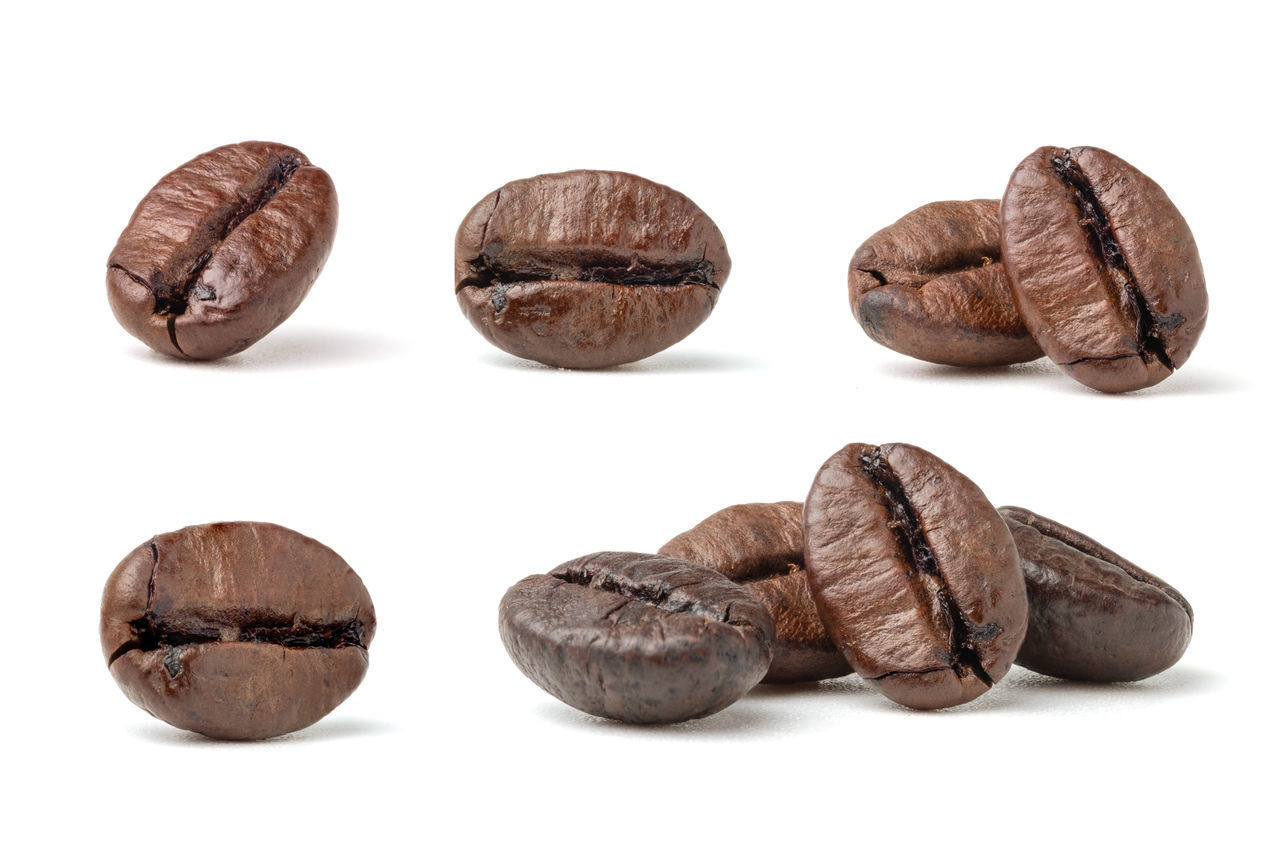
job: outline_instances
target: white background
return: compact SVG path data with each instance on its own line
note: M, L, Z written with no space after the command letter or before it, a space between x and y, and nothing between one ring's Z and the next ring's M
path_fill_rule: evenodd
M1274 728L1276 475L1272 321L1277 311L1274 19L1226 2L1127 9L1114 3L830 7L799 2L705 7L687 2L291 6L276 3L41 5L6 11L0 43L3 84L3 472L6 652L0 835L8 849L438 849L489 842L534 849L767 849L827 843L864 849L1030 844L1049 849L1259 844L1275 784L1251 778L1280 759ZM740 501L802 499L819 464L847 441L919 443L970 475L996 504L1018 503L1083 530L1179 587L1196 608L1195 639L1176 668L1140 684L1088 687L1015 671L980 701L943 713L907 712L850 678L796 689L761 688L716 717L663 729L632 728L588 717L543 694L511 665L496 633L497 601L511 583L593 549L653 549L719 507ZM1108 397L1073 383L1047 364L969 371L928 366L878 347L861 333L847 307L845 272L852 250L871 233L928 200L999 197L1015 164L1041 144L1104 146L1161 182L1196 232L1212 298L1208 328L1185 370L1147 392ZM272 520L314 536L339 551L365 578L380 616L366 684L326 720L301 733L260 744L220 744L167 727L131 705L115 687L98 652L97 612L102 583L118 560L151 535L198 522ZM604 372L557 372L493 350L469 327L452 298L452 234L471 204L507 180L578 167L628 170L681 189L714 218L727 238L734 268L714 316L686 342L641 364ZM105 259L134 206L161 175L208 148L255 137L296 145L334 177L342 203L338 240L323 275L295 317L247 353L217 364L187 364L154 355L116 326L104 296Z

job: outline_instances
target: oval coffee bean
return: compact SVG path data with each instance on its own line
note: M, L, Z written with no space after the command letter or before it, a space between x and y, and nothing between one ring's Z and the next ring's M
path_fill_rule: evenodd
M528 577L508 590L500 605L500 635L511 658L526 676L560 700L587 713L631 723L671 723L712 714L728 706L761 680L769 666L774 630L765 608L730 580L712 570L668 557L622 552L601 552L569 561L547 574Z
M802 503L788 502L739 504L722 509L665 544L657 553L711 568L738 583L767 607L776 629L773 660L764 682L785 683L821 680L850 674L851 669L821 622L808 587L803 558Z
M1155 385L1185 363L1203 330L1207 314L1207 294L1198 251L1189 226L1158 184L1123 160L1101 149L1042 147L1025 159L1012 174L1001 208L1002 245L1015 299L1024 321L1046 354L1072 378L1099 391L1122 392Z
M1190 642L1193 618L1191 606L1176 589L1077 531L1021 508L1003 506L1000 511L1013 535L1026 581L1030 608L1030 624L1016 663L1053 677L1090 681L1135 681L1158 673L1178 662Z
M470 211L458 230L455 245L455 288L459 305L474 327L491 343L511 354L561 368L600 368L639 360L665 349L688 335L710 315L731 267L720 229L690 199L670 188L627 173L581 170L514 181L485 197Z
M170 172L142 199L108 259L107 286L112 311L126 330L158 352L190 359L216 359L243 351L288 318L306 296L328 257L337 225L337 197L331 178L296 149L270 142L247 142L213 149Z
M1035 360L1043 354L1019 317L1000 255L999 201L994 200L935 202L918 208L872 236L858 248L850 264L848 278L850 305L863 330L875 341L898 352L934 363L962 366L1003 365Z
M1012 665L1027 628L1027 597L1012 538L1000 515L973 482L932 454L907 444L872 445L850 444L831 457L818 472L804 508L805 557L810 586L824 624L857 673L890 699L914 708L935 709L959 704L977 697L1001 679Z
M154 537L127 556L108 578L102 601L100 634L103 652L115 681L134 703L171 725L216 738L240 740L267 738L301 729L321 719L352 693L364 677L376 624L372 602L360 578L339 555L315 540L274 524L238 522L198 525Z

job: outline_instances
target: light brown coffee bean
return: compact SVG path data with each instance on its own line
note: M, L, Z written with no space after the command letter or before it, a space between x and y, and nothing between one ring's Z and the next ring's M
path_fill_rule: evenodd
M626 173L580 170L513 181L485 197L469 212L458 231L455 244L455 292L463 312L486 340L508 353L558 367L601 368L636 361L656 353L683 339L709 316L731 267L723 236L709 217L685 196L668 187Z
M964 703L984 693L1007 673L1027 632L1027 593L1012 538L1000 515L973 482L937 457L914 446L850 444L831 457L819 471L804 507L805 559L810 586L822 620L856 672L892 700L914 708L935 709Z

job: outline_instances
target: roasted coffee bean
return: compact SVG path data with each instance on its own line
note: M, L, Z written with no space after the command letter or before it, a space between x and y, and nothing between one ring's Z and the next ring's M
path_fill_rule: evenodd
M849 268L848 281L851 309L865 331L873 340L898 352L934 363L962 366L1005 365L1037 359L1043 354L1018 315L1000 253L999 201L993 200L935 202L918 208L872 236L857 249Z
M315 540L274 524L238 522L198 525L154 537L125 557L109 578L103 595L100 629L102 648L113 677L131 701L171 725L216 738L239 740L267 738L301 729L321 719L351 694L364 677L375 626L374 608L362 581L339 555Z
M1003 256L1021 316L1043 350L1068 375L1087 386L1106 392L1121 392L1153 386L1186 362L1204 327L1208 308L1205 281L1194 237L1179 211L1155 182L1118 157L1100 149L1042 147L1025 159L1012 174L1001 208Z
M113 312L125 329L158 352L190 359L216 359L243 351L288 318L310 290L329 254L337 224L337 197L330 177L294 148L269 142L247 142L213 149L169 173L143 198L108 258L108 295Z
M1176 589L1086 536L1062 524L1017 507L1003 507L999 510L1013 535L1027 587L1030 609L1029 628L1016 662L1032 670L1055 677L1089 681L1131 681L1145 678L1167 669L1180 659L1191 639L1193 616L1191 606Z
M812 681L848 675L851 669L822 624L808 588L803 559L802 503L794 502L739 504L722 509L662 546L657 553L712 568L743 586L768 609L776 628L773 660L764 682L776 683Z
M668 187L625 173L581 170L514 181L485 197L470 211L457 232L455 247L455 291L464 314L487 340L510 354L560 367L597 368L632 362L661 351L684 338L706 319L715 305L731 265L720 229L690 199Z
M1012 538L1000 515L971 481L932 454L907 444L872 445L850 444L831 457L819 471L804 507L805 560L810 586L822 620L856 672L889 698L913 708L934 709L960 704L979 696L1002 678L1012 665L1027 628L1027 597Z
M602 552L571 560L547 574L528 577L508 590L500 605L500 634L510 656L525 675L561 701L588 713L632 723L671 723L712 714L728 706L761 680L769 667L774 630L766 609L740 587L712 570L672 558L634 553Z

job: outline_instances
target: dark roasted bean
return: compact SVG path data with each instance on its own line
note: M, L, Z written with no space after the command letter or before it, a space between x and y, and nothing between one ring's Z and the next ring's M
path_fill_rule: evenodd
M1061 524L1016 506L999 509L1013 535L1027 587L1031 621L1016 663L1049 676L1090 681L1131 681L1145 678L1167 669L1180 659L1191 639L1193 615L1191 607L1176 589L1086 536Z
M769 667L774 630L765 608L733 582L712 570L669 557L604 551L567 562L548 574L528 577L508 590L500 605L500 635L512 659L526 676L562 701L588 713L632 723L670 723L708 715L723 709L760 681Z

